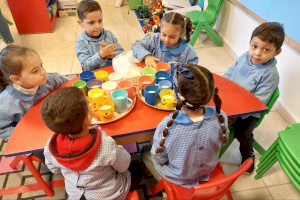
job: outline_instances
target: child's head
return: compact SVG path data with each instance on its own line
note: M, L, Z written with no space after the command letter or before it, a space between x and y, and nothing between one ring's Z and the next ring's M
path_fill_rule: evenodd
M93 0L83 0L78 4L77 11L79 19L78 21L77 21L80 26L84 28L88 36L92 38L98 38L100 35L103 29L103 21L102 10L98 2Z
M190 39L190 33L192 29L192 23L189 18L184 18L181 14L174 12L162 13L161 11L160 15L163 15L160 22L160 37L165 46L169 47L177 44L180 42L180 38L185 32L186 34L186 39L188 43Z
M43 67L42 62L40 57L36 51L30 48L24 46L14 45L10 45L3 49L0 53L0 79L1 83L0 88L0 92L4 90L6 86L12 83L15 83L23 87L28 89L45 84L47 80L46 73L45 69Z
M220 122L222 130L222 138L223 142L226 138L225 135L226 129L223 123L224 119L221 114L221 100L218 95L218 89L214 85L214 81L212 73L207 69L201 66L194 64L185 64L182 66L177 66L176 72L174 76L174 88L177 99L176 110L172 115L172 119L167 123L167 127L163 131L163 138L160 143L160 147L155 151L160 154L163 150L165 138L169 133L169 128L173 123L178 114L179 110L180 110L184 107L190 110L196 111L200 110L213 98L216 107L216 111L218 115L218 119Z
M253 64L262 64L267 62L274 57L280 54L281 52L281 47L284 41L285 35L284 30L282 25L276 22L267 22L260 25L253 31L250 42L249 55L251 60Z
M48 128L54 132L64 134L73 135L78 134L82 131L84 126L89 127L91 122L91 110L88 104L87 98L84 93L79 88L75 87L62 87L57 91L48 96L43 103L40 110L41 116Z

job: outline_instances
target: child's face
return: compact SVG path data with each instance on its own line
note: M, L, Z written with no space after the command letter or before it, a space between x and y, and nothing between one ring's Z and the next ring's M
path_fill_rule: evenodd
M166 23L161 24L161 28L160 35L161 40L167 48L168 47L175 45L179 43L179 39L182 35L183 33L180 29L178 25L174 25L164 22Z
M24 61L23 63L24 67L20 74L21 75L12 75L15 76L12 81L22 86L23 87L28 89L45 84L47 80L46 71L42 65L42 63L41 59L39 55L35 53L33 53L27 57Z
M250 40L249 54L251 61L254 64L262 64L267 62L272 58L278 55L281 51L281 49L276 50L276 47L274 46L275 45L270 43L264 42L257 37L253 37L251 41Z
M83 21L79 20L78 19L78 24L84 28L85 30L85 31L89 37L97 39L100 35L103 29L103 21L102 12L100 11L93 11L95 12L88 13Z

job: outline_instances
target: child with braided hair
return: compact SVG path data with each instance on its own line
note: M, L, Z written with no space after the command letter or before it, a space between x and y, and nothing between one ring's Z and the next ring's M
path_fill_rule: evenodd
M222 101L218 95L218 90L215 86L213 76L211 72L205 68L194 64L176 65L174 77L174 89L177 99L176 110L171 114L163 119L158 125L154 135L151 151L147 152L149 146L142 149L142 158L145 164L158 182L163 176L163 178L177 185L188 187L199 184L199 181L205 181L209 180L209 176L217 164L220 149L222 144L226 143L229 133L227 126L227 117L221 109L221 105ZM212 98L215 104L215 108L210 106L205 106Z

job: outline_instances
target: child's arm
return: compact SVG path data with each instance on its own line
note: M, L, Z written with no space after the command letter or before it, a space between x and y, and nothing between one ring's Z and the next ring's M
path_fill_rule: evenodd
M236 63L232 65L223 75L223 77L226 77L224 78L230 79L234 71L236 66L237 66L237 62L234 62Z
M2 109L1 108L0 117L0 138L5 139L9 139L9 138L15 127L17 123L18 122L14 122L14 117L19 118L23 117L21 116L18 117L16 113L6 112L2 111ZM6 106L2 104L1 106Z
M106 64L107 60L106 58L104 59L101 58L98 51L93 54L90 51L87 43L89 42L85 41L82 37L79 37L76 42L76 51L77 57L82 67L86 70L94 70ZM99 45L100 47L100 44Z
M112 37L112 43L117 45L117 47L115 51L116 52L115 55L116 56L123 52L124 52L124 50L122 46L118 43L118 39L114 36L112 32L111 34L113 35L110 37Z
M150 54L152 57L155 50L155 48L159 48L160 41L159 34L158 37L155 33L148 36L145 36L142 40L138 40L132 44L131 48L133 52L134 57L135 57L141 62L145 61L145 57Z
M128 169L130 164L131 158L130 154L120 145L116 145L115 143L116 155L116 159L112 166L115 170L119 172L123 172L127 170Z
M263 75L260 80L259 83L256 88L254 93L253 94L261 101L265 104L267 104L268 101L279 84L279 75L277 69L272 71L271 71L268 73Z
M61 173L61 169L60 168L55 166L52 161L53 157L51 155L49 151L49 142L51 138L50 138L47 143L44 149L45 163L45 164L49 170L53 173Z

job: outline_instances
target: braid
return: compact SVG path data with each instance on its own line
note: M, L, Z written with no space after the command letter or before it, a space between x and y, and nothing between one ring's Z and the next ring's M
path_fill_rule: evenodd
M163 147L165 143L166 138L169 134L169 130L168 130L170 126L172 126L173 123L175 119L178 115L179 111L181 108L183 104L183 103L179 98L176 105L176 110L173 112L172 119L167 122L167 126L163 129L162 138L160 141L159 146L156 150L155 152L158 153L162 153L163 151Z
M215 87L215 92L213 98L213 100L215 104L217 114L219 122L221 127L222 133L222 141L225 145L227 142L226 131L227 131L225 126L224 123L224 118L222 114L221 113L221 109L222 101L218 94L218 90L219 91L217 87Z

